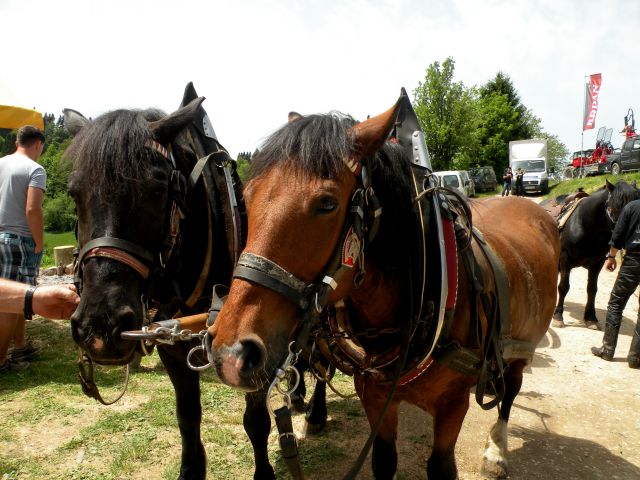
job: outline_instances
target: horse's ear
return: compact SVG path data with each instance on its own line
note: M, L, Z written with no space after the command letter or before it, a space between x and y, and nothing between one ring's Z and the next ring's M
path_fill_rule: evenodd
M149 125L155 139L162 144L167 144L176 137L178 133L184 129L193 119L202 103L206 97L199 97L192 101L187 105L179 109L166 117L154 122L150 122Z
M186 106L187 105L198 97L197 93L193 84L193 82L189 82L186 86L185 89L180 107Z
M606 181L606 187L610 192L614 191L615 187L615 185L609 182L607 178Z
M63 109L63 113L64 125L68 132L73 136L77 135L81 129L91 122L79 112L75 110L71 109Z
M386 140L394 125L399 106L399 101L395 105L385 112L375 117L367 119L367 120L354 126L349 129L350 133L354 135L355 143L355 150L351 158L358 161L372 154L382 147Z
M288 115L288 123L291 123L300 119L304 117L303 116L297 112L293 111L290 111Z

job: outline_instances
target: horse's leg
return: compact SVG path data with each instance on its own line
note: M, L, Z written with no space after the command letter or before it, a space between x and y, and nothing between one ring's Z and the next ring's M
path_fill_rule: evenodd
M498 419L490 431L483 459L483 464L482 471L485 476L498 479L507 478L508 462L507 464L508 442L508 422L511 408L515 399L521 388L523 374L522 373L526 363L524 360L517 360L509 365L509 367L505 373L505 394L500 406Z
M255 468L254 475L254 480L270 480L275 479L275 474L273 469L269 462L268 455L268 438L271 426L271 422L266 403L266 393L262 392L254 392L245 394L245 402L246 406L243 418L244 428L253 446Z
M384 420L374 441L372 453L372 467L374 476L376 480L380 480L393 479L397 468L397 452L396 445L398 418L398 401L392 401L384 415ZM369 396L369 392L366 393L363 405L372 429L377 423L384 404L386 400L386 392L382 391L379 395L373 395Z
M469 388L458 396L443 395L433 415L433 427L434 433L432 454L427 461L427 473L429 479L457 479L457 469L455 461L455 447L460 430L469 405Z
M182 452L180 473L179 480L203 479L206 477L206 455L201 439L201 409L200 396L199 373L188 368L186 361L186 352L179 346L168 347L163 345L157 350L173 385L176 397L176 412L182 443Z
M309 364L307 360L302 358L299 358L296 364L296 368L297 368L300 374L300 381L296 389L290 395L292 407L293 412L298 413L304 413L305 411L306 383L305 385L304 373L309 369Z
M591 265L588 269L587 297L587 301L584 312L584 321L588 329L598 330L598 320L595 311L595 301L597 290L597 282L599 274L604 264L604 258L595 264Z
M564 301L570 287L569 278L571 269L567 261L563 258L561 258L559 267L560 273L560 280L558 286L558 302L553 317L552 326L558 328L562 328L565 326L563 320L563 309Z
M326 390L326 382L318 380L315 385L314 393L307 407L307 412L305 418L305 428L303 436L310 434L314 434L318 433L324 429L326 425L327 419Z

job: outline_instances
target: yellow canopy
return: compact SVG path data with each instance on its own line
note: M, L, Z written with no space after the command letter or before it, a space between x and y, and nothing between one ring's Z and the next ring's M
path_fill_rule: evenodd
M5 129L15 129L27 125L34 125L41 129L44 129L44 124L42 114L35 110L12 106L0 105L0 128Z

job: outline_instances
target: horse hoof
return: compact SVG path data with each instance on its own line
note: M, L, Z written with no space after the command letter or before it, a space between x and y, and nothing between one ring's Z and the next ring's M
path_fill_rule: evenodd
M500 479L500 480L508 478L507 465L505 461L494 462L485 457L483 463L481 473L484 478L489 479Z
M303 398L299 397L292 399L291 405L293 413L297 414L301 414L306 412L305 403Z
M599 326L597 321L591 321L585 320L585 325L587 329L596 330L600 330Z
M326 426L326 422L316 424L305 421L303 432L303 438L310 436L316 435L322 432Z
M552 322L552 326L556 328L564 328L565 326L563 320L554 319Z

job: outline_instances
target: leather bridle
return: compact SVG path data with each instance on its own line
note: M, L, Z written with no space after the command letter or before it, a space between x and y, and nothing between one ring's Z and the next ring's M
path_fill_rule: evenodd
M92 258L107 258L128 266L132 269L145 281L151 284L154 276L158 269L164 269L179 242L179 224L185 213L185 199L187 187L187 179L178 168L171 152L155 140L150 139L145 142L145 147L152 150L164 158L172 169L169 179L170 200L165 215L164 239L161 250L154 252L133 242L113 236L105 236L92 239L74 252L74 281L79 295L82 290L82 284L83 268L86 261Z
M285 297L303 311L303 320L298 326L296 341L297 348L306 348L309 343L309 336L312 329L317 323L328 302L329 294L336 289L340 280L345 273L357 268L353 283L360 284L364 274L364 256L365 248L373 239L377 232L382 211L380 203L371 186L365 166L359 161L348 159L343 162L355 176L356 184L338 242L332 255L318 281L308 284L273 261L260 255L246 251L242 253L234 270L233 277L245 280L269 289Z

